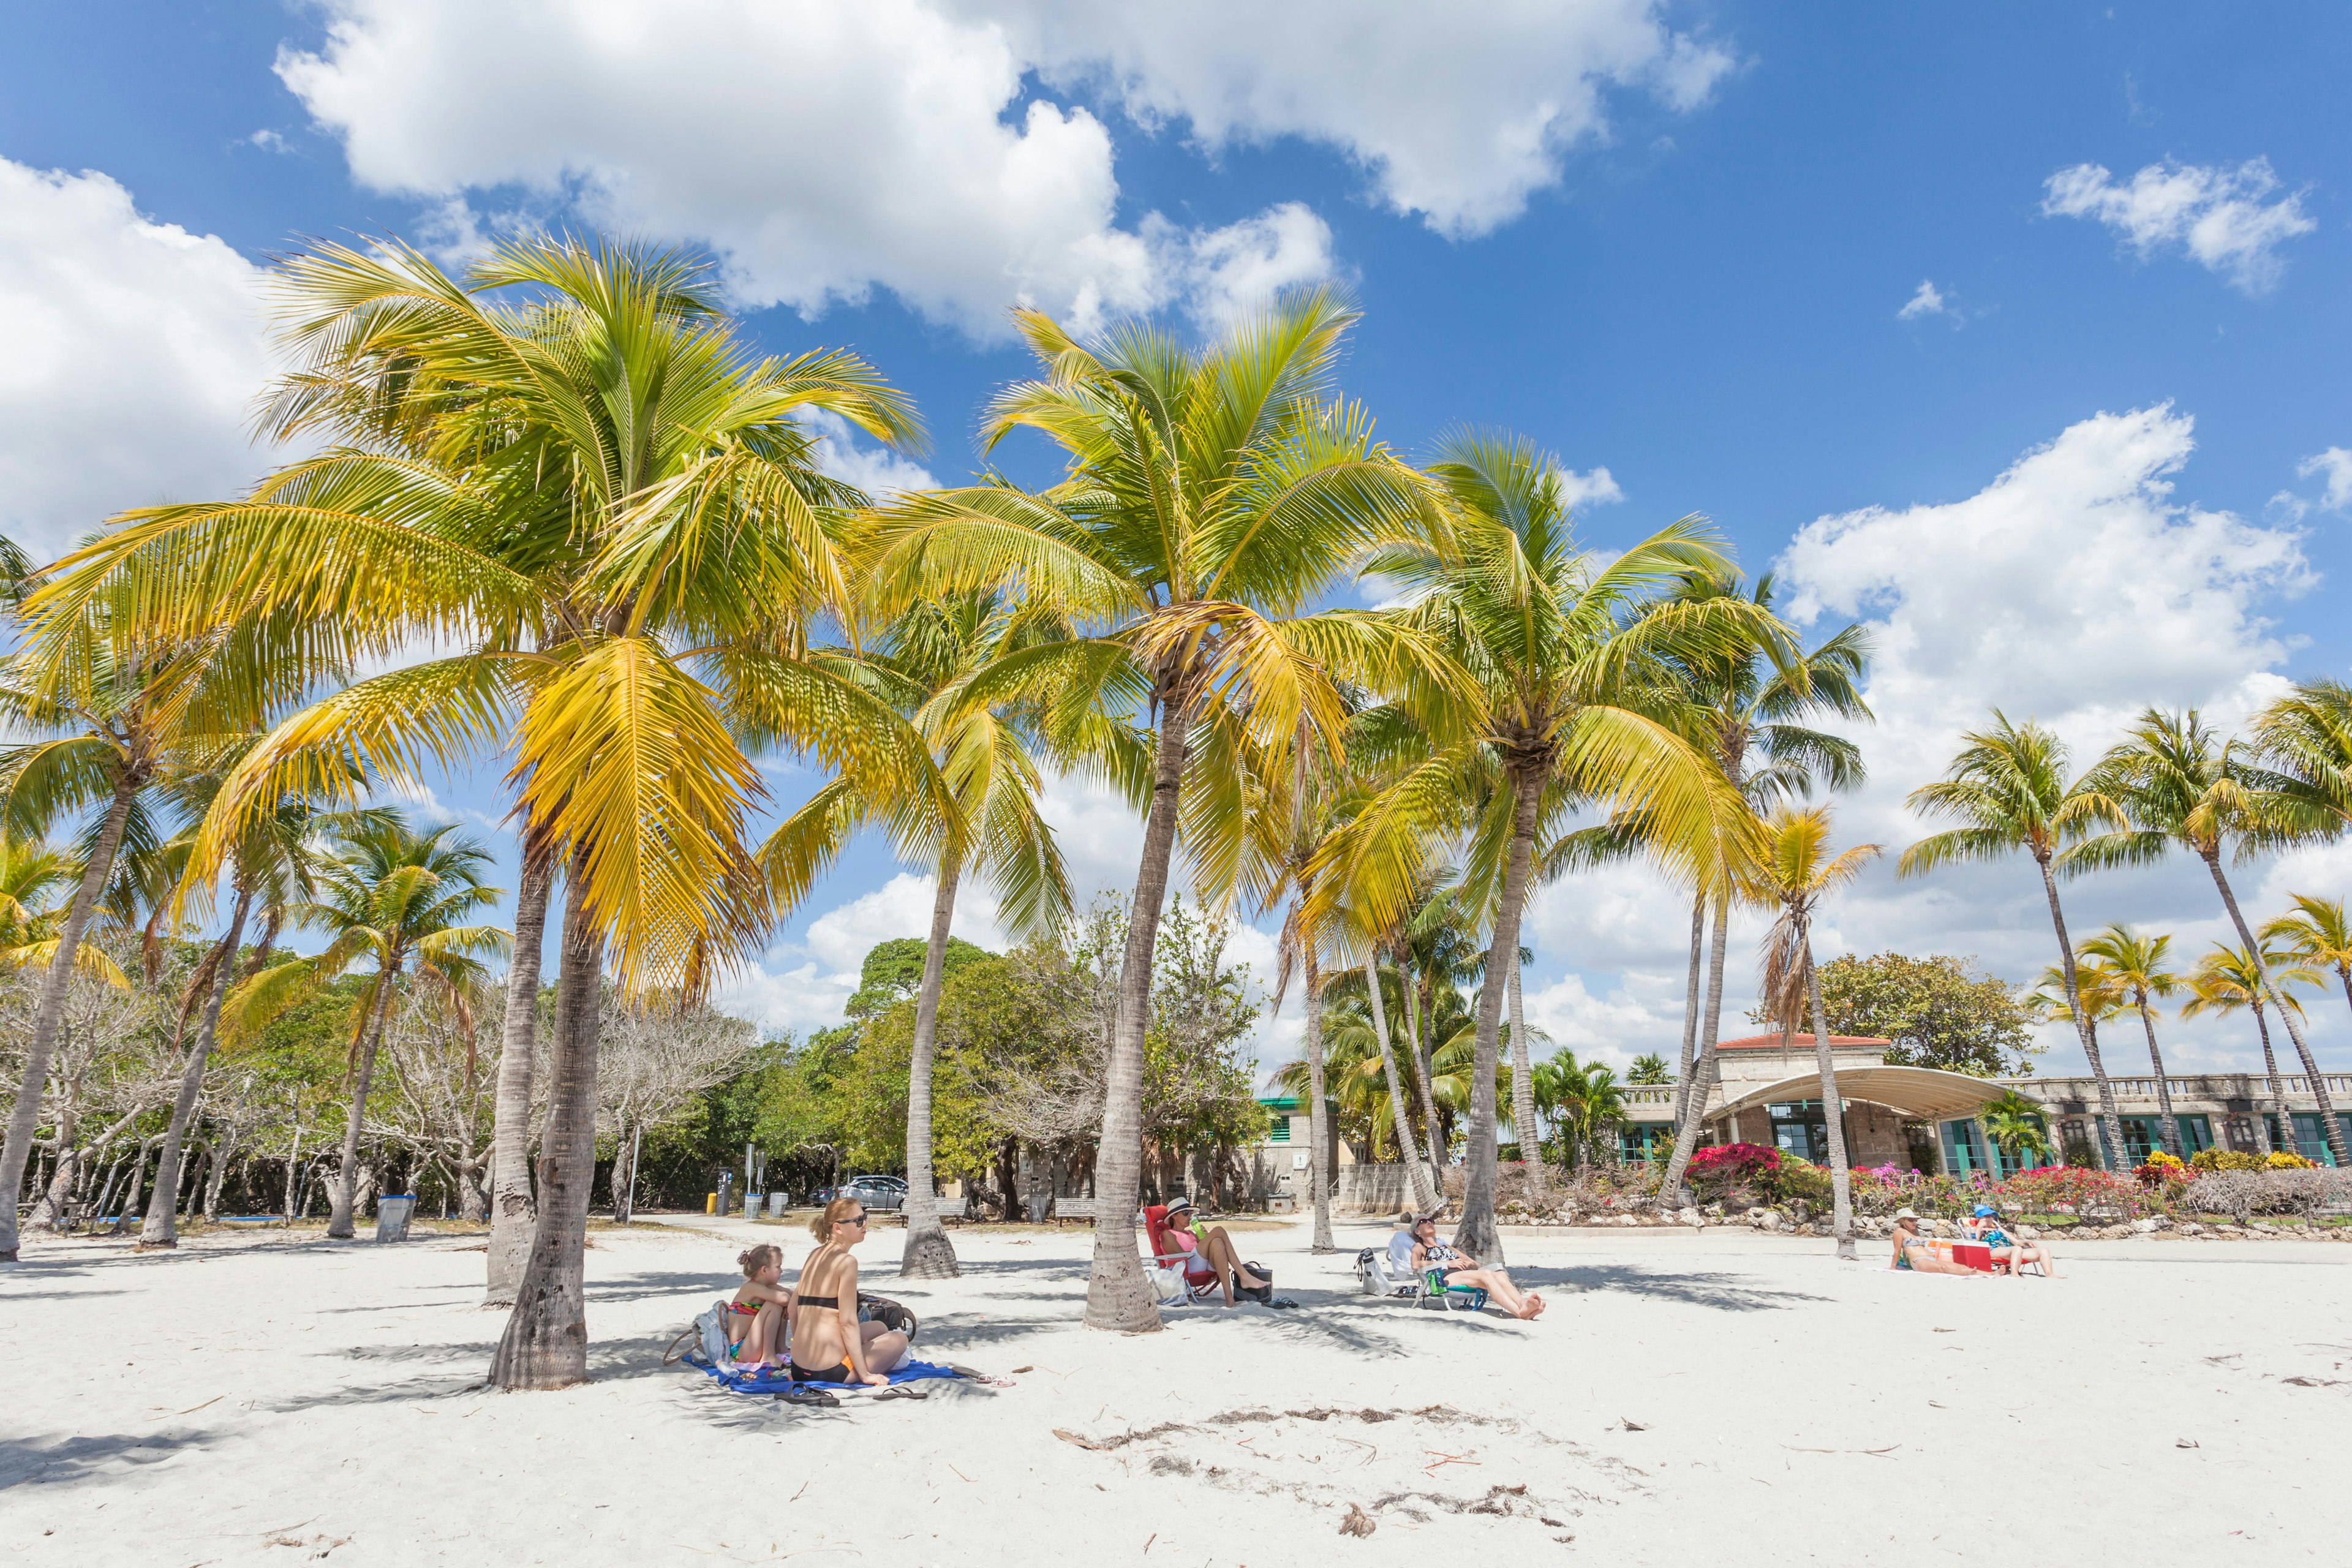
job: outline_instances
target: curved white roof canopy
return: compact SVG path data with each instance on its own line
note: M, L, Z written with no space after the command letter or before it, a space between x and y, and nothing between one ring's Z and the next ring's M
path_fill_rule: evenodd
M1835 1076L1843 1099L1882 1104L1906 1116L1933 1120L1967 1117L2007 1091L2007 1086L1994 1080L1935 1068L1881 1065L1840 1068ZM1751 1091L1710 1114L1710 1120L1771 1103L1818 1099L1821 1075L1810 1070Z

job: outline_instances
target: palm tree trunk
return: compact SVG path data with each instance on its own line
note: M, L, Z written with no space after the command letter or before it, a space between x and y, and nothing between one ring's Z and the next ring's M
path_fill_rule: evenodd
M1474 1047L1464 1208L1452 1245L1487 1266L1499 1266L1504 1260L1495 1217L1497 1143L1496 1078L1500 1025L1506 991L1490 956L1487 984L1483 985ZM1516 957L1524 900L1531 875L1533 846L1544 779L1529 771L1515 770L1509 781L1514 793L1513 837L1489 952Z
M1331 1226L1330 1197L1328 1180L1330 1133L1326 1100L1320 975L1312 941L1305 944L1305 1047L1308 1071L1309 1110L1309 1195L1313 1212L1313 1237L1310 1250L1318 1255L1337 1251Z
M1097 1173L1097 1211L1085 1321L1090 1328L1129 1331L1156 1331L1161 1323L1136 1243L1135 1225L1142 1161L1141 1093L1154 949L1167 889L1186 758L1191 691L1181 689L1166 696L1156 749L1153 787L1124 949L1111 1048L1106 1070L1105 1100Z
M1530 1200L1544 1198L1549 1194L1536 1118L1529 1050L1525 1026L1519 960L1516 947L1509 955L1508 989L1507 996L1512 1036L1513 1107L1515 1123Z
M2263 990L2278 1011L2302 1063L2320 1116L2323 1134L2337 1169L2352 1168L2352 1152L2347 1152L2346 1135L2335 1113L2322 1074L2295 1019L2272 978L2268 960L2244 920L2222 869L2217 850L2203 855L2228 912L2261 976ZM2347 984L2347 999L2352 1001L2352 984Z
M900 1269L903 1278L951 1279L961 1275L957 1256L940 1219L933 1183L932 1086L937 1017L946 953L960 879L961 865L944 861L940 867L933 915L917 1002L909 1068L907 1135L908 1188L905 1208L907 1233Z
M1832 1044L1826 1028L1825 1009L1810 942L1810 922L1801 917L1800 936L1801 940L1825 1121L1831 1156L1833 1201L1833 1230L1838 1258L1851 1260L1856 1257L1853 1235L1850 1166L1843 1123L1843 1103L1837 1082Z
M229 927L215 952L214 970L195 1041L190 1050L163 1145L154 1194L145 1217L139 1246L142 1249L176 1247L175 1209L180 1180L183 1142L201 1089L207 1062L216 1037L217 1023L254 896L248 889L238 890Z
M2159 1049L2146 994L2142 992L2137 997L2137 1009L2142 1016L2156 1079L2161 1130L2167 1150L2177 1159L2185 1158Z
M371 999L375 1016L365 1037L357 1068L338 1175L331 1204L328 1237L348 1239L354 1237L358 1147L363 1125L364 1106L372 1080L373 1065L388 1019L395 974L403 955L394 954L390 967L379 971L377 994Z
M1397 965L1406 1027L1408 1055L1414 1067L1415 1088L1422 1112L1423 1134L1430 1166L1432 1184L1442 1192L1443 1152L1439 1142L1439 1123L1432 1089L1432 1050L1425 1047L1419 1026L1419 1008L1408 969L1401 963ZM1384 1007L1384 994L1379 998Z
M2077 966L2048 857L2035 855L2062 953L2061 965L2068 1007L2099 1093L2100 1110L2098 1119L2104 1167L2112 1172L2126 1168L2125 1147L2114 1090L2100 1057L2095 1029L2084 1014L2079 991Z
M1685 1016L1675 1090L1671 1100L1675 1107L1674 1120L1678 1126L1683 1120L1695 1068L1695 1050L1701 1012L1701 979L1705 955L1706 896L1703 887L1694 898L1685 1006Z
M1413 1194L1415 1214L1433 1213L1443 1206L1442 1194L1430 1190L1438 1172L1433 1161L1430 1166L1422 1166L1413 1144L1386 1017L1384 998L1377 965L1377 949L1370 949L1363 962L1377 1047L1388 1079L1396 1141Z
M2273 1110L2292 1143L2291 1113L2285 1100L2262 999L2258 994L2252 1001L2252 1005L2264 1059L2267 1084ZM2265 1161L2273 1151L2273 1143L2269 1132L2269 1117L2257 1111L2253 1119L2259 1152Z
M57 1046L78 951L110 872L140 782L127 768L118 774L114 794L59 936L58 950L45 973L36 1004L31 1037L4 1143L0 1143L0 1262L17 1261L19 1247L17 1203L36 1135L50 1062Z
M523 835L525 861L517 896L512 952L508 974L499 1062L494 1099L491 1164L490 1235L487 1249L486 1307L512 1304L529 1256L535 1215L530 1164L530 1122L541 974L548 904L555 869L552 855L532 855L532 834Z
M587 1379L584 1293L585 1226L594 1171L594 1112L603 943L587 902L585 849L576 851L566 874L566 900L550 1078L550 1114L541 1144L539 1200L530 1247L517 1300L494 1356L489 1382L508 1390L546 1390L572 1385Z
M1718 1065L1716 1049L1719 1026L1727 932L1728 894L1716 899L1706 1000L1701 1017L1701 1035L1693 1069L1681 1095L1674 1149L1658 1192L1658 1203L1670 1205L1681 1203L1684 1173L1696 1149Z

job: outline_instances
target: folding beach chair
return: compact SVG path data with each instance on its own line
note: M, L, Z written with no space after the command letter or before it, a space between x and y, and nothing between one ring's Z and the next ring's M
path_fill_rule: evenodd
M1441 1270L1432 1269L1420 1274L1394 1270L1385 1248L1367 1247L1359 1252L1356 1267L1362 1290L1370 1295L1412 1300L1417 1305L1433 1302L1443 1310L1477 1311L1487 1306L1488 1293L1482 1288L1447 1284Z
M1147 1262L1156 1299L1162 1306L1181 1306L1222 1295L1222 1288L1213 1271L1204 1277L1189 1275L1188 1270L1196 1255L1175 1247L1169 1239L1165 1205L1147 1205L1143 1212L1151 1254Z

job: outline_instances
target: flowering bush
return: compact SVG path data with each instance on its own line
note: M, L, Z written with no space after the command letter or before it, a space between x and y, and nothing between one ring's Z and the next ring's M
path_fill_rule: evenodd
M2316 1163L2292 1152L2274 1150L2267 1158L2266 1168L2272 1170L2294 1170L2320 1168Z
M2165 1151L2158 1150L2151 1152L2147 1161L2134 1169L2134 1173L2143 1184L2151 1186L2167 1181L2187 1181L2190 1173L2185 1163Z
M2163 1207L2156 1194L2141 1184L2105 1172L2070 1166L2045 1166L2016 1173L2000 1185L1998 1195L2032 1212L2101 1215L2109 1210L2126 1217L2137 1217Z
M2227 1150L2215 1146L2197 1151L2188 1162L2193 1170L2200 1173L2218 1171L2251 1170L2260 1168L2261 1163L2254 1155L2237 1151Z
M1735 1185L1766 1185L1780 1169L1782 1158L1779 1149L1742 1142L1705 1148L1695 1152L1685 1170L1691 1187L1711 1197L1720 1195Z

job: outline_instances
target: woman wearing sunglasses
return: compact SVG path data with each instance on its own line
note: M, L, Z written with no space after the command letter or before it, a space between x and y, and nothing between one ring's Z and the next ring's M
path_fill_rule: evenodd
M794 1382L883 1384L908 1353L908 1337L876 1322L859 1322L857 1293L858 1263L850 1250L866 1236L866 1218L862 1203L853 1195L834 1198L810 1227L819 1246L805 1263L799 1278L790 1345L790 1375Z

